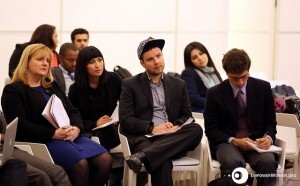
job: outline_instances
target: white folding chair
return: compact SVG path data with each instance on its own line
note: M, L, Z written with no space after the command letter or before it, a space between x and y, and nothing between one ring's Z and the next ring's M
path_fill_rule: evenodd
M206 146L207 144L207 138L205 134L204 132L201 142L201 147L203 158L203 163L202 180L202 185L207 185L208 183L208 175L207 177L208 171L208 150ZM203 131L205 131L205 128L203 115L202 113L198 113L194 114L194 112L192 113L196 123L197 123L202 127Z
M201 149L201 143L199 143L199 144L195 150L187 152L186 156L183 157L179 159L173 160L173 171L191 171L196 172L196 185L199 186L201 185L201 171L203 168L203 161L203 157ZM136 185L136 175L128 166L126 162L124 165L123 185L133 186ZM130 156L131 152L128 143L127 137L120 133L120 125L118 130L124 157ZM141 171L144 172L146 171L145 167L142 167ZM150 180L149 178L148 183L150 183L151 179Z
M101 144L99 138L97 136L93 136L92 135L91 140L99 144Z
M221 172L220 167L220 163L216 160L212 159L212 158L209 145L209 141L207 139L207 145L206 145L208 150L209 168L209 182L219 177L220 177ZM281 176L284 172L285 151L285 142L281 140L277 139L275 143L278 146L282 148L282 151L277 161L278 163L277 174L281 174ZM246 163L246 167L245 168L248 172L250 174L255 172L253 171L248 163ZM283 183L283 178L282 176L277 178L279 179L278 182L279 186L281 186Z
M293 172L293 173L297 173L297 172L299 165L299 159L300 139L300 126L299 122L297 118L294 114L280 113L276 113L276 115L277 125L282 126L288 127L295 128L296 132L296 145L294 145L295 141L294 138L295 138L292 133L282 133L282 128L278 127L277 126L277 131L281 136L282 140L285 140L286 142L286 159L292 159L294 163Z
M11 82L11 78L7 77L5 79L5 85L9 84Z
M23 142L15 142L15 146L17 147L21 147L21 149L26 151L33 155L51 163L55 163L54 162L50 154L46 145L44 144L39 143ZM31 153L28 147L26 146L30 146L31 150Z
M202 119L204 119L203 114L203 113L192 112L192 114L193 118Z
M33 153L31 147L28 145L16 145L14 146L21 150L26 151L28 154L33 155Z
M121 144L111 149L109 149L110 153L122 153L123 152L122 149ZM101 144L100 141L100 139L96 136L92 136L91 139L96 142L96 143Z

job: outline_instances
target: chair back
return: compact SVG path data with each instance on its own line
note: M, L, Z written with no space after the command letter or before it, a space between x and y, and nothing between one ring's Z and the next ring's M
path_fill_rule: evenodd
M201 140L199 144L193 151L188 151L185 156L188 157L199 160L200 162L201 160L201 153L202 147Z
M296 129L296 132L297 138L300 138L300 126L299 122L297 118L294 114L280 113L276 113L276 120L278 125L282 126L291 127Z
M19 149L27 152L28 154L33 155L34 155L30 146L28 145L15 145L15 147Z
M127 137L125 135L121 134L120 129L121 126L119 124L118 128L118 132L120 140L121 146L123 153L124 157L130 156L131 154L131 153L128 142Z
M11 82L11 78L7 77L5 79L5 85L9 84Z
M192 111L192 116L195 118L199 119L203 119L204 118L203 113L193 112Z
M206 145L208 157L208 161L210 166L212 166L212 163L213 161L211 153L208 139L206 137Z
M23 142L16 142L16 145L29 145L32 151L33 155L39 158L49 162L51 163L55 163L54 162L50 153L48 150L47 146L45 144L39 143Z
M99 138L97 136L93 136L92 135L91 140L99 144L101 144Z
M282 148L282 150L277 161L280 166L281 167L278 167L277 171L281 171L276 173L282 173L284 172L285 158L285 154L286 142L282 140L278 139L276 139L275 144L277 146Z

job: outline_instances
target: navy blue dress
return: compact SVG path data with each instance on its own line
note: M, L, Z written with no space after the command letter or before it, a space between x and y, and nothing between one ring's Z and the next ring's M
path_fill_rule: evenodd
M84 159L96 156L105 152L107 152L107 150L103 147L97 143L91 140L90 138L82 136L78 136L72 143L71 141L57 140L55 139L48 143L46 143L46 145L51 155L54 162L59 165L66 169L70 168L82 159ZM50 95L46 93L46 90L41 86L37 87L35 87L35 89L41 92L46 101L50 100Z
M61 140L53 140L50 142L46 144L55 164L57 164L61 166L65 169L71 168L74 165L79 161L83 159L85 159L96 156L105 152L107 152L107 150L103 147L97 143L91 140L90 138L82 136L77 137L73 142Z

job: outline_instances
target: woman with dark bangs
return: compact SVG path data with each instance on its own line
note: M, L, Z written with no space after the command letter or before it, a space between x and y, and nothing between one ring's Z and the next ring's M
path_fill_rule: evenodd
M120 144L116 125L113 124L96 130L92 130L93 128L98 127L112 120L111 115L116 107L121 93L122 80L115 72L108 72L105 68L104 58L100 50L93 46L89 46L84 48L79 52L76 64L75 73L75 83L70 86L68 97L74 106L79 109L80 112L83 119L84 129L87 134L99 137L101 144L107 149L112 149ZM115 175L119 181L122 177L123 163L122 158L124 157L114 153L113 155L112 153L113 161L113 172L120 172ZM114 180L110 180L110 184L113 184ZM115 168L119 168L117 171Z

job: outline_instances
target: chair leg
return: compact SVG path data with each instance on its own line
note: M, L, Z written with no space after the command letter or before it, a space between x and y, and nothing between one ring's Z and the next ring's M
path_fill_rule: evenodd
M282 186L283 184L283 177L279 177L278 180L278 186Z
M129 170L129 174L128 179L129 179L128 182L128 186L136 186L137 178L137 174L136 174L131 170Z
M153 185L151 183L151 176L152 175L148 174L148 181L147 185L149 186Z
M125 186L129 186L129 183L128 185L129 181L128 179L129 177L129 168L127 164L125 162L124 164L124 168L123 179L122 183L123 181L122 185Z
M295 158L294 161L293 173L296 174L298 170L298 162L299 164L298 159L299 158Z
M200 172L198 169L196 172L196 179L197 183L196 181L197 185L198 186L200 186L202 181Z

